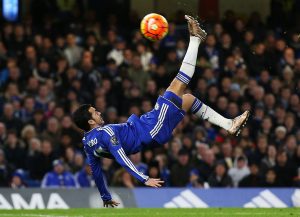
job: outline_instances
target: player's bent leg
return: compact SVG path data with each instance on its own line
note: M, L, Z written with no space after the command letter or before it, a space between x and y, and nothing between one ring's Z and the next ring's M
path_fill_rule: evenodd
M201 118L208 121L213 124L223 128L223 129L227 130L230 134L237 135L240 133L241 128L245 125L247 120L249 116L249 111L246 111L241 115L233 119L228 119L224 117L202 102L191 94L184 94L183 96L182 107L184 111L188 111L191 110L193 114L200 118Z

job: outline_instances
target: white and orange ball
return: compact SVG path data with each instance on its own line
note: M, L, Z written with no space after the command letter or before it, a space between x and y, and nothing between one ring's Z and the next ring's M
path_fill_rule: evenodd
M140 26L141 33L142 33L144 37L152 41L156 41L160 40L164 38L168 32L168 22L166 19L166 18L159 14L153 13L146 15L142 20Z

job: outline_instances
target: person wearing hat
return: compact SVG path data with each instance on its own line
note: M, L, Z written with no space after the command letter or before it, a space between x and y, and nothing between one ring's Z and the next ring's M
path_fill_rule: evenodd
M13 173L10 185L11 188L16 189L21 188L25 188L26 186L25 181L24 183L25 176L25 172L21 169L16 170L14 173Z
M274 140L273 138L274 144L277 146L275 147L279 147L284 144L285 138L286 138L287 130L285 126L279 125L281 126L277 126L275 129L275 131Z
M187 187L203 188L204 184L203 180L200 177L199 171L196 169L192 169L190 172L190 181L187 185Z
M53 167L53 171L46 173L42 181L41 186L43 188L64 188L77 187L75 180L73 176L70 172L66 171L62 160L58 159L57 159L52 162Z

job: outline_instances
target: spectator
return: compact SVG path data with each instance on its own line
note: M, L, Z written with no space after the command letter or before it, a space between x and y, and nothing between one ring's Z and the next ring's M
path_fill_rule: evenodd
M44 118L44 111L42 109L38 109L34 112L32 120L31 119L30 124L34 126L37 132L38 133L42 133L46 128L46 126Z
M30 177L33 179L41 179L40 168L39 163L37 163L40 157L41 146L41 142L40 140L36 138L31 138L33 139L30 139L28 147L29 147L28 150L27 156L26 167L28 169Z
M149 165L148 170L146 174L149 174L149 177L158 178L160 178L161 177L159 167L159 163L156 161L152 161Z
M170 178L171 184L172 186L181 187L185 186L188 184L189 180L189 175L191 168L190 164L189 163L189 154L185 149L181 149L178 154L178 162L173 165L171 169L171 174ZM179 180L178 177L181 177Z
M47 123L47 127L43 134L42 135L43 138L48 140L54 145L54 149L57 149L58 147L60 132L59 125L60 127L58 120L56 118L52 117L48 119Z
M275 167L276 163L276 159L277 151L275 146L271 145L267 147L269 148L268 149L267 156L262 159L260 167L260 171L262 175L265 174L266 174L267 170Z
M5 126L4 122L0 122L0 147L3 147L4 143L4 142L6 139L7 134L6 133L6 124Z
M83 168L75 174L75 179L77 183L80 187L93 187L95 186L95 182L92 176L92 172L88 162L86 161Z
M276 146L277 147L281 147L283 144L284 140L286 136L287 131L285 127L283 126L280 126L276 127L275 131L275 135L273 139Z
M207 181L208 179L211 175L213 173L215 161L215 157L213 151L209 149L207 149L204 147L207 147L206 144L199 144L203 146L201 147L206 149L203 154L203 160L196 164L196 165L198 164L197 168L199 172L199 176L203 181ZM198 149L200 148L199 146Z
M41 187L44 188L68 188L77 187L75 180L73 176L70 172L66 171L65 170L63 162L60 160L54 160L52 166L53 164L53 171L46 173L42 181Z
M137 184L135 179L123 168L117 170L114 176L112 183L114 186L121 187L126 187L131 189L135 187Z
M265 178L262 183L262 187L281 187L282 185L282 184L278 178L276 172L275 173L274 169L270 169L266 171Z
M43 140L41 144L41 151L38 157L39 158L41 159L37 160L39 162L38 169L40 171L36 172L35 173L39 175L39 179L41 179L47 172L51 171L52 167L52 162L55 160L56 156L56 155L53 149L53 145L50 141L46 140Z
M199 178L199 174L198 170L194 170L196 169L192 170L191 169L189 183L188 182L187 187L203 188L204 184L200 177Z
M74 156L74 164L72 169L72 173L75 173L79 171L83 168L84 164L84 158L82 154L82 153L77 151Z
M241 156L236 159L235 166L229 169L228 173L231 178L233 182L233 186L236 187L237 187L240 181L246 176L250 174L250 171L247 165L247 161L245 157L243 156Z
M3 115L1 119L0 118L1 122L5 123L5 127L7 130L14 129L18 131L21 130L22 126L22 124L18 118L16 117L15 116L15 111L14 107L12 103L6 103L4 104Z
M261 185L262 179L261 181L261 176L259 174L259 166L254 163L253 162L250 166L250 174L241 179L238 186L241 187L258 187Z
M144 44L140 43L135 47L137 47L137 51L141 58L141 63L143 67L144 72L145 71L149 71L150 67L150 62L153 56L151 52L147 50L146 46Z
M234 167L233 166L232 145L231 145L229 140L227 141L226 142L222 144L222 150L221 148L222 156L222 160L223 158L225 162L228 168Z
M67 41L67 45L65 49L64 48L64 53L67 59L70 66L74 66L75 64L79 62L81 55L83 50L82 47L78 46L76 43L76 36L72 33L68 33L66 41Z
M117 66L119 66L123 61L124 60L123 51L126 47L126 44L124 40L120 38L116 40L114 48L108 53L107 58L108 59L113 59L116 63Z
M159 167L159 171L161 179L164 181L164 186L170 186L170 171L167 166L168 165L167 160L167 156L163 154L158 154L160 155L157 155L155 159L158 163Z
M277 180L278 178L278 183L279 183L283 186L291 186L293 177L296 176L296 172L295 165L289 161L288 160L287 153L284 151L282 151L278 153L276 158L277 162L275 168L274 167L275 173L276 176L278 174Z
M218 162L216 166L215 165L215 170L213 174L208 178L208 182L210 187L232 187L233 185L231 177L227 175L227 170L225 164L222 162Z
M12 171L12 169L7 163L5 158L5 154L3 150L1 148L0 150L0 186L3 187L8 187L9 185L9 179L11 175Z
M20 140L18 138L16 132L12 131L8 131L4 150L6 158L6 159L14 168L14 169L23 167L26 161L26 151L24 143Z
M11 182L10 184L11 188L16 189L23 188L27 187L25 183L24 182L25 174L24 174L25 172L21 169L17 169L19 170L16 170L12 176Z
M138 85L138 86L142 91L142 93L145 89L147 82L148 79L149 81L149 75L147 72L143 70L140 56L136 55L133 58L133 62L131 67L128 70L128 75L131 80L132 78L132 81Z
M135 167L139 170L138 171L142 172L143 174L147 174L148 168L148 166L142 162L141 161L141 152L138 152L138 153L131 155L130 158Z

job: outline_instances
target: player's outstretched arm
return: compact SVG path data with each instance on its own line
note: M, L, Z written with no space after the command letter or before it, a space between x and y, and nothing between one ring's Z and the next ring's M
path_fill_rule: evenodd
M115 202L117 201L112 200L112 198L105 184L103 175L100 162L96 157L91 154L92 155L88 155L89 162L92 172L96 185L100 193L101 197L101 198L103 201L103 206L107 207L109 206L114 207L118 205L119 203Z

